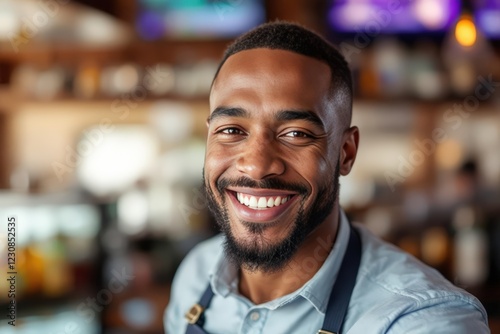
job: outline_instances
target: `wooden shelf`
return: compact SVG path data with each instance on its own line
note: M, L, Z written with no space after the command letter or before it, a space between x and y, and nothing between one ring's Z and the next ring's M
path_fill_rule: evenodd
M33 44L26 45L17 53L9 43L0 43L0 62L15 64L22 63L31 63L43 65L56 64L78 64L82 62L91 61L97 63L104 63L124 61L136 62L140 64L167 63L177 63L196 62L205 59L217 60L222 57L224 50L231 40L166 40L150 42L137 39L123 46L104 46L55 44L51 45Z

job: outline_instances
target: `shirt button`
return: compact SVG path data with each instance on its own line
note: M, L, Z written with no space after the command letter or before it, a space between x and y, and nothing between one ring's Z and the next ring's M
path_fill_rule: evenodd
M259 312L255 311L253 312L252 312L250 316L251 320L256 321L260 318L260 316Z

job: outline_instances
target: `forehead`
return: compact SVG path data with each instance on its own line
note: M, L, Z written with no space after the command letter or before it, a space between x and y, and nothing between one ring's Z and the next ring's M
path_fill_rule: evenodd
M259 48L239 52L229 57L222 67L214 83L210 96L210 107L212 111L216 108L222 106L231 106L238 107L252 111L271 111L280 109L295 108L306 109L318 112L324 108L329 96L331 73L328 65L316 59L289 51Z

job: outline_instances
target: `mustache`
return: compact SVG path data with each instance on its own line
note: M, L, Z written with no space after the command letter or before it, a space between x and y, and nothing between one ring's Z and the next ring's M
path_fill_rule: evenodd
M233 180L225 178L218 179L216 183L217 190L221 193L228 187L240 187L261 189L272 189L295 192L299 193L301 195L307 194L308 190L302 184L290 182L286 182L276 178L271 178L257 181L245 177L241 177Z

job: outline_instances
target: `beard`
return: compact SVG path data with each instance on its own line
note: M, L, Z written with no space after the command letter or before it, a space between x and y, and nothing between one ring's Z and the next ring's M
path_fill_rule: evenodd
M276 178L256 181L244 177L234 180L222 178L216 181L217 190L222 200L222 204L218 203L215 194L210 187L203 174L204 190L207 200L208 207L221 231L225 234L224 251L229 260L238 267L242 267L250 271L259 271L267 273L273 273L284 269L298 249L310 233L324 221L332 211L336 202L339 188L339 160L337 164L334 174L325 184L320 187L315 199L310 208L305 208L305 203L307 196L307 188L300 184L285 182ZM296 217L288 234L283 240L274 242L265 238L264 234L265 230L275 225L275 222L265 223L259 223L244 221L239 221L253 237L252 240L239 241L234 235L227 209L227 201L224 195L225 189L230 186L239 187L272 189L296 192L302 197Z

